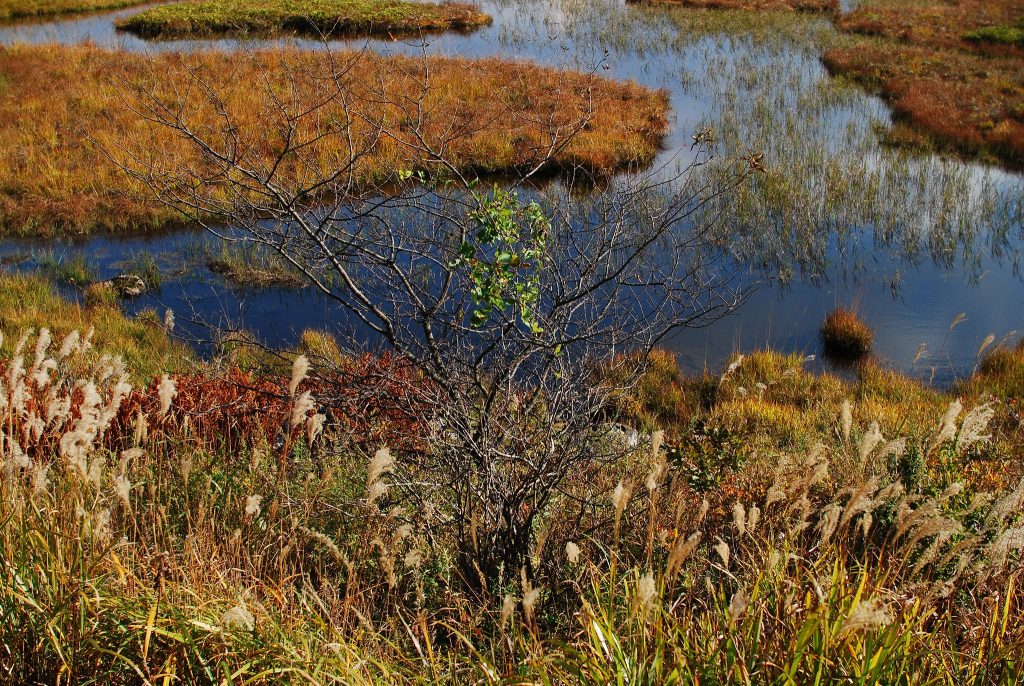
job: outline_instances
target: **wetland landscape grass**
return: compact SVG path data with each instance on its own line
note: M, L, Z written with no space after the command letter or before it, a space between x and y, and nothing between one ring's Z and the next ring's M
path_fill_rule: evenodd
M854 11L837 19L839 29L854 35L874 37L874 40L858 40L826 52L824 59L830 69L855 80L882 94L891 105L898 125L892 140L990 158L1017 170L1024 165L1024 53L1013 39L1013 27L1024 19L1024 6L1011 0L984 1L962 0L951 3L912 2L908 4L886 0L863 3Z
M242 0L188 0L181 2L161 5L132 15L118 22L118 28L144 37L161 38L204 37L219 35L233 35L310 34L317 37L348 35L408 35L422 32L472 29L490 22L490 18L473 5L450 2L440 4L399 0L308 0L301 2L278 0L256 4Z
M125 7L141 4L148 0L1 0L0 5L0 21L60 14L84 12Z
M41 274L0 277L0 684L464 684L929 683L985 686L1021 683L1024 651L1024 341L992 335L977 350L975 368L944 389L912 378L873 356L852 368L816 373L807 353L747 348L701 374L681 374L675 353L655 349L642 378L621 389L601 422L616 429L602 439L630 446L622 458L576 469L538 510L526 564L482 585L463 576L453 535L459 503L443 499L429 464L445 425L400 399L432 392L431 383L393 356L348 349L328 331L304 331L296 348L269 352L245 332L233 332L206 360L171 338L174 323L153 310L127 317L114 300L83 307L60 295L89 265L53 251L35 256ZM578 40L635 51L642 26L645 56L686 55L679 70L685 96L710 104L697 130L711 129L722 156L756 153L765 168L704 210L727 218L715 239L725 253L775 279L835 280L889 259L902 271L928 258L959 274L985 270L979 254L1019 261L1021 202L1019 178L884 144L889 112L857 85L824 72L821 54L854 45L825 18L806 13L632 8ZM157 89L167 101L187 105L190 69L212 78L250 133L273 116L250 103L254 73L292 74L271 87L309 95L323 64L307 53L208 53L151 60L98 48L0 48L0 70L14 98L0 92L0 150L18 165L0 172L2 231L46 235L174 222L82 137L161 168L188 148L144 128L123 109L132 86ZM599 107L582 140L555 158L564 168L608 169L650 162L668 128L665 95L655 90L511 62L431 58L430 103L437 132L457 121L472 131L459 153L469 170L498 171L527 161L545 133L506 115L579 115L591 94ZM194 256L239 286L282 268L270 255L226 247ZM379 58L353 74L361 85L401 64L391 94L418 93L417 59ZM374 182L424 162L384 147L364 161ZM848 311L825 326L863 344L872 332ZM505 457L513 471L529 460L531 446L510 441ZM274 144L242 133L246 153L258 163ZM160 270L148 253L117 267L136 273ZM956 58L995 60L966 38ZM199 126L216 126L202 99L190 113ZM613 368L594 370L595 384L621 385ZM516 395L494 418L508 422L522 404ZM345 152L326 143L321 160L335 165ZM382 88L357 91L378 104ZM991 293L1013 308L1016 293ZM877 35L863 44L889 48ZM590 4L569 4L580 17Z
M0 150L8 163L0 172L0 233L38 236L174 226L182 220L124 175L121 165L168 170L197 152L181 136L145 120L131 96L134 88L150 89L163 104L181 105L190 126L214 126L220 121L217 108L195 86L202 79L223 95L229 116L252 137L238 146L256 167L269 168L289 126L289 110L274 109L274 97L291 88L290 97L324 98L321 106L299 118L300 134L312 136L311 154L276 172L285 180L302 174L302 165L349 165L350 144L366 145L352 172L355 183L367 186L394 180L399 170L434 170L412 136L421 134L429 145L446 147L461 169L487 175L530 166L551 152L557 168L599 174L651 162L667 127L666 94L629 83L617 83L591 74L543 68L523 62L487 59L381 57L354 53L325 54L286 49L228 56L220 51L148 57L88 47L16 46L0 48L0 68L7 80L0 96ZM378 126L388 133L377 145L370 142ZM347 112L353 128L335 125ZM566 132L581 127L580 135L570 138ZM254 98L254 88L271 99ZM295 99L291 111L303 111ZM333 70L345 68L343 80Z
M377 448L398 426L388 413L335 417L324 433L322 419L299 417L286 478L275 472L274 439L294 415L289 397L326 390L329 373L296 356L291 375L257 377L215 365L129 384L130 372L106 355L121 345L96 335L89 346L58 336L40 345L33 336L4 346L4 377L14 381L4 421L20 430L24 417L51 406L45 427L20 442L23 452L6 460L0 490L0 557L9 573L0 577L1 683L96 679L109 683L151 683L168 677L190 683L218 683L222 674L253 683L354 684L561 683L769 683L821 678L866 683L914 678L940 680L952 673L964 684L1011 684L1020 678L1023 600L1019 594L1021 427L1008 403L987 399L984 389L997 376L1018 395L1021 361L989 365L975 392L954 398L868 364L853 381L808 373L802 357L763 351L737 357L721 375L685 379L660 370L641 392L665 398L682 391L676 403L650 402L673 415L667 434L647 435L630 460L574 477L547 517L535 560L548 560L531 579L512 578L483 597L462 594L440 523L445 503L425 514L399 506L401 480L417 474L414 448ZM84 421L95 430L74 446L61 433L82 432ZM348 358L349 371L374 364L365 358ZM35 380L45 367L49 397ZM98 410L75 420L81 403Z

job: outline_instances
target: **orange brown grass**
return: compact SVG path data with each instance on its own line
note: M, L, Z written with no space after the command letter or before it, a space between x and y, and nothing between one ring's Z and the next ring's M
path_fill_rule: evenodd
M955 0L951 2L896 2L884 1L861 5L855 10L836 18L836 27L845 32L884 37L904 43L941 49L979 50L991 54L1005 54L1024 56L1024 52L1014 46L993 44L966 38L967 34L986 27L1015 24L1024 18L1024 4L1016 0Z
M148 0L0 0L0 21L50 15L83 12L118 8L141 4Z
M897 122L890 139L985 158L1015 169L1024 167L1024 49L1012 43L980 39L987 34L978 30L1015 26L1024 20L1024 5L1016 0L951 0L944 2L876 0L836 19L837 28L847 33L875 38L857 40L827 52L823 58L829 70L846 76L879 93L891 103Z
M774 11L831 12L837 11L839 6L838 0L652 0L657 3L677 5L698 9Z
M828 51L823 58L828 68L879 92L891 105L898 123L914 132L918 131L938 147L971 155L990 157L1012 168L1024 167L1024 60L1011 58L987 58L958 51L936 51L932 49L866 42Z
M856 360L862 358L870 353L873 345L874 333L858 316L855 312L844 308L837 308L828 315L821 326L820 333L825 353L833 357Z
M130 92L143 93L182 111L192 127L214 137L222 124L217 108L198 86L207 85L223 102L238 137L237 150L253 165L267 164L282 145L272 124L283 117L270 96L293 98L297 106L330 95L338 63L351 65L343 76L355 140L371 140L373 123L387 122L388 132L370 145L353 169L357 181L368 186L392 179L398 170L432 170L425 154L412 140L409 122L421 119L420 134L465 173L497 174L532 166L552 151L551 168L582 169L598 174L651 161L667 127L668 96L629 82L615 82L590 74L493 59L383 57L350 53L313 53L289 49L268 52L146 56L107 51L93 47L17 46L0 48L0 70L7 84L0 92L0 156L7 162L0 170L0 233L37 235L151 228L181 221L175 213L161 207L141 183L129 180L118 163L198 165L198 149L165 126L144 121ZM300 122L299 134L317 138L303 159L319 168L290 168L291 180L343 166L351 160L341 105L327 97L326 104Z

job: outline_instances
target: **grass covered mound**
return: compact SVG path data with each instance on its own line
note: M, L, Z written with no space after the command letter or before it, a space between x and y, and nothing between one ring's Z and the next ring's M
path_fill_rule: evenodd
M321 36L358 34L363 35L406 34L427 31L473 28L490 22L490 17L471 4L414 2L406 0L276 0L254 3L243 0L194 0L155 7L121 20L117 27L141 36L166 38L223 35L302 33Z
M824 59L828 69L856 80L885 97L893 108L898 122L891 135L893 141L987 158L1015 169L1024 168L1024 58L1018 29L1024 17L1024 4L1010 0L958 0L948 3L898 3L891 0L877 0L837 19L838 29L862 37L827 52Z
M0 0L0 21L30 17L121 8L139 4L147 0Z
M552 168L577 169L598 174L652 160L667 126L668 96L629 82L616 82L590 74L493 59L417 58L279 50L272 52L144 56L102 50L94 47L19 46L0 49L0 72L6 76L0 97L0 234L47 235L174 225L180 218L153 200L146 187L129 179L108 155L160 173L197 159L199 152L169 128L147 122L133 108L132 88L148 93L184 116L194 129L222 131L224 124L217 106L198 85L207 85L221 97L237 138L236 152L256 168L267 168L293 123L296 135L310 138L304 155L274 169L280 183L347 167L352 159L350 143L364 153L351 170L356 183L368 185L393 181L400 170L432 170L417 134L466 173L495 174L532 166L551 155ZM388 133L377 135L378 124Z

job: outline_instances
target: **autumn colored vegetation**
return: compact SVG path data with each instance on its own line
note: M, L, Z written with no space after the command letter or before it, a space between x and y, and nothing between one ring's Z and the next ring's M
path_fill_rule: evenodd
M1010 0L959 0L943 3L915 2L910 3L881 0L864 4L835 20L840 30L862 38L828 51L823 59L830 70L853 79L878 92L890 102L897 121L892 140L926 145L974 156L982 156L1016 169L1024 165L1024 53L1014 33L1024 17L1024 4Z
M343 356L328 334L311 332L303 340L304 355L285 354L277 372L250 372L217 362L138 383L100 337L41 332L11 335L2 354L4 452L0 496L0 682L219 683L223 674L255 684L659 683L803 683L812 678L865 684L939 680L951 673L966 685L1019 682L1024 606L1018 584L1022 538L1021 431L1011 400L1024 392L1020 350L1000 348L988 354L972 389L955 398L869 364L851 381L808 372L803 358L764 351L736 357L719 376L680 378L663 352L656 353L651 377L636 388L646 421L664 412L669 434L642 432L630 457L572 476L537 528L534 570L470 595L451 562L446 502L406 502L404 484L431 478L421 467L434 430L424 417L394 416L391 393L430 393L430 385L392 358ZM984 394L989 383L1002 385L999 399ZM419 433L420 442L394 440Z
M826 354L836 358L852 360L858 360L870 353L873 345L874 333L870 328L854 311L844 308L838 308L828 314L821 327L820 333L824 350Z
M786 11L815 12L820 13L837 11L839 7L839 0L653 0L660 4L678 5L696 9L774 11ZM629 0L634 3L640 0Z
M40 16L120 8L140 4L147 0L0 0L0 21Z
M43 235L172 226L182 218L155 201L144 184L127 179L120 165L132 166L141 174L166 172L198 153L170 129L144 121L132 93L145 93L169 108L181 106L188 123L200 129L220 124L217 107L197 85L204 82L218 92L244 138L235 149L254 164L269 168L283 141L269 129L284 120L278 96L286 92L298 102L323 102L322 108L300 120L299 134L311 136L310 158L325 169L344 168L351 159L349 143L367 141L353 173L356 182L368 186L395 180L400 170L433 172L421 145L410 145L412 121L428 144L445 149L447 158L466 171L487 174L527 167L551 156L552 167L601 173L651 161L667 128L667 95L629 83L618 83L586 73L560 71L518 62L431 57L426 60L368 55L308 53L289 49L245 55L216 52L151 57L112 52L92 47L14 46L0 48L0 70L6 77L0 95L0 154L6 162L0 173L0 234ZM303 174L298 163L276 170L285 181ZM380 124L387 132L374 143L371 139ZM337 89L346 93L343 105Z
M437 3L411 2L407 0L306 0L297 3L280 0L255 4L241 0L189 0L158 6L132 15L118 22L119 28L144 37L165 38L196 37L219 35L257 35L302 33L322 37L341 35L399 35L433 31L470 29L489 23L491 19L474 5L453 2Z

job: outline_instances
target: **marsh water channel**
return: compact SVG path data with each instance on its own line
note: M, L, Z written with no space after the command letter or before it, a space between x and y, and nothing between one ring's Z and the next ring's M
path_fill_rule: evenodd
M889 365L942 386L972 372L983 340L992 333L998 340L1024 326L1024 281L1019 270L1024 237L1024 177L996 168L886 147L881 140L890 116L883 102L828 75L819 57L838 37L825 18L780 14L715 12L625 4L618 0L483 0L480 4L495 22L471 34L448 34L406 41L353 40L333 42L332 47L365 47L383 53L421 53L528 60L563 68L601 68L609 78L630 79L670 93L672 125L656 164L671 169L686 162L691 134L705 125L716 130L720 155L762 150L767 169L728 200L718 247L739 279L757 286L749 300L734 314L705 329L683 331L670 342L686 371L717 370L733 352L765 347L815 356L820 366L818 326L835 306L854 306L877 332L876 353ZM238 287L209 271L205 257L220 250L216 239L198 230L146 235L38 242L11 239L0 243L0 256L8 268L32 268L45 260L83 258L105 279L146 258L164 274L159 290L126 303L129 314L145 308L174 309L181 331L203 337L206 323L246 329L270 345L288 346L307 328L331 329L341 315L329 301L305 289ZM142 8L0 26L0 43L35 42L84 43L135 51L185 50L266 46L268 41L144 41L116 31L113 22ZM323 47L315 41L287 40L312 49Z

